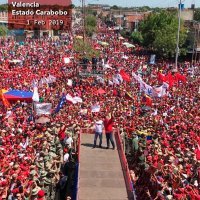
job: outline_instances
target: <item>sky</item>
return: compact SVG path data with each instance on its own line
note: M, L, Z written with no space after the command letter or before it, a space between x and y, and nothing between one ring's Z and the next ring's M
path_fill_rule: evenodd
M108 4L112 6L112 5L116 5L126 7L139 7L143 6L156 7L176 7L180 1L181 0L85 0L86 4L90 4L88 3L95 4ZM185 5L185 7L190 7L192 6L190 5L195 3L196 7L200 7L200 0L182 0ZM75 5L80 5L80 1L82 0L75 0L73 1Z
M88 3L95 4L103 4L116 5L126 7L138 7L142 6L157 7L176 7L178 3L181 0L85 0L86 4L90 4ZM200 0L182 0L185 5L186 8L192 6L190 5L195 3L196 7L200 7ZM81 5L81 0L72 0L72 3L76 5ZM5 3L7 3L7 0L0 0L0 4ZM32 0L34 3L34 1L37 2L37 0ZM14 2L16 0L9 0ZM17 0L18 2L20 1L18 0ZM64 1L66 0L62 0ZM22 1L23 3L23 0Z

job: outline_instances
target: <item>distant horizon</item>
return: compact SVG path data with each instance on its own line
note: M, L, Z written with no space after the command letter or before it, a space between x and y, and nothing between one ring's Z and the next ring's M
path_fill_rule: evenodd
M131 0L131 3L130 0L118 0L116 3L116 0L85 0L86 4L105 4L111 6L116 5L120 7L140 7L149 6L150 8L154 8L158 7L161 8L178 7L178 4L179 0L167 0L160 2L160 0L148 0L148 2L145 1L147 0L134 1L136 0ZM186 0L182 3L185 5L185 8L191 8L191 5L194 4L195 4L195 8L200 8L200 0ZM81 0L76 0L72 1L76 6L80 6L81 4Z
M148 2L146 2L146 0L135 1L133 0L118 0L117 2L114 0L85 0L86 5L91 4L105 4L111 6L116 5L120 7L130 7L128 8L135 7L142 7L147 6L151 8L157 8L155 7L164 8L168 8L172 7L177 8L179 0L167 0L160 2L160 0L148 0ZM195 8L200 8L200 0L186 0L182 3L185 5L185 8L191 8L191 4L195 4ZM81 6L81 0L72 0L72 4L73 4L76 6ZM0 0L0 5L8 3L8 0ZM32 2L38 2L41 0L32 0ZM19 2L18 0L15 2ZM24 2L23 0L20 2ZM64 3L65 0L63 0ZM26 0L25 2L27 2Z

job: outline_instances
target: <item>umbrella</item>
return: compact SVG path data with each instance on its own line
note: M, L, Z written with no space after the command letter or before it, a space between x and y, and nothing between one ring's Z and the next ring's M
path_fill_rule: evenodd
M83 36L78 36L80 35L76 36L77 39L83 39Z
M132 44L127 44L126 46L127 48L131 48L136 47Z
M99 45L100 44L103 46L108 46L110 44L106 42L99 41Z
M128 48L136 47L134 45L127 42L124 42L123 45L124 45Z
M36 123L40 124L44 124L51 121L50 120L48 117L41 117L36 120L35 121Z

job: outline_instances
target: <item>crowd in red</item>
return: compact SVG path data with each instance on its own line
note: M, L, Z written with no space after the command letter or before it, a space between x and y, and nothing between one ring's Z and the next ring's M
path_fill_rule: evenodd
M179 63L178 72L174 72L171 63L163 61L154 65L149 65L149 56L140 54L141 47L137 47L133 50L123 45L124 39L120 39L118 34L112 32L105 34L99 34L93 42L94 48L98 48L100 52L97 70L103 70L103 78L91 76L82 78L76 74L81 67L78 53L73 50L73 40L71 35L59 40L45 39L36 40L28 38L22 46L10 39L1 39L0 44L0 72L1 76L0 88L8 90L12 89L33 90L33 81L41 79L50 75L56 77L56 83L39 85L38 91L44 102L52 103L53 113L63 95L79 96L83 102L75 104L66 102L58 113L49 116L50 123L43 125L36 124L32 118L32 105L24 102L16 102L7 107L1 102L0 111L1 115L0 156L0 199L46 199L53 199L53 193L49 194L49 184L55 188L59 187L57 183L65 175L59 171L64 162L68 162L65 158L66 153L70 151L68 146L62 145L72 132L69 131L74 129L77 134L80 129L90 127L95 114L102 118L109 113L113 113L115 128L120 130L122 136L126 135L126 139L129 143L127 153L134 188L138 199L200 199L199 189L200 179L200 167L199 106L199 64L192 66L189 62ZM147 97L137 81L133 77L133 73L139 75L149 86L160 86L164 82L168 83L169 87L166 95L162 97ZM119 74L120 68L122 81L118 80L118 84L113 82L113 75ZM100 105L100 112L95 113L91 112L91 106L96 104ZM66 64L62 60L66 57L73 57L73 61ZM108 46L98 45L97 41L108 42ZM20 59L20 63L10 63L15 59ZM72 85L68 85L68 79L72 79ZM12 113L8 118L8 112Z

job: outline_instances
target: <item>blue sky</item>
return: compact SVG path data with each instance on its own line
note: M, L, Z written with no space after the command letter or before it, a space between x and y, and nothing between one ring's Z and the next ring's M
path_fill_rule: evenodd
M178 4L179 0L85 0L87 4L88 3L100 3L104 4L117 5L126 7L130 6L135 7L143 6L158 7L174 7ZM200 0L186 0L184 1L185 7L190 7L194 2L196 5L196 7L200 7ZM74 2L77 6L78 5L80 4L80 0L74 0Z
M135 7L143 6L158 7L174 7L178 4L179 0L85 0L87 5L89 3L94 3L105 4L122 6L126 7L130 6ZM200 0L183 0L185 5L185 7L190 7L194 2L196 5L196 7L200 7ZM76 5L80 5L81 0L72 0L72 2ZM4 3L8 1L6 0L0 0L0 3ZM35 1L33 0L32 0L33 2ZM38 1L36 0L35 0L36 2ZM14 1L16 0L12 0ZM62 0L64 1L66 0ZM23 3L23 0L22 1Z

